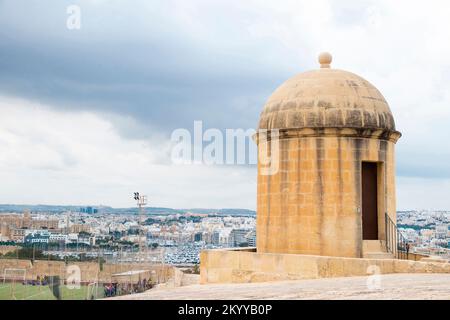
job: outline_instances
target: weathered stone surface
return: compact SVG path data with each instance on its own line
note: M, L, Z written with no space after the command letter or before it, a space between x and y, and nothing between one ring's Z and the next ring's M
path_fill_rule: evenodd
M366 80L350 72L336 69L321 69L301 73L288 80L279 87L268 100L261 114L259 125L259 129L276 129L314 127L379 128L395 131L394 119L386 100L376 88Z
M361 166L363 161L377 162L379 170L379 188L378 221L379 239L385 239L384 216L387 211L392 220L396 220L395 187L395 173L394 142L371 138L332 136L322 137L299 137L280 140L280 160L278 172L272 175L261 175L264 166L259 164L257 199L257 248L260 253L286 253L352 257L362 257L361 180ZM259 141L259 148L268 148L269 141Z
M376 280L367 276L355 277L321 279L258 283L222 284L195 285L171 289L153 289L141 294L113 298L117 299L144 300L163 299L216 300L220 299L233 300L260 299L281 299L285 300L294 299L346 299L366 300L373 299L393 299L397 300L414 299L418 300L427 299L450 299L450 274L390 274L377 276Z
M234 283L257 282L303 279L362 276L375 273L383 274L396 273L450 273L450 263L413 261L409 260L385 259L347 258L343 257L291 254L258 253L233 250L204 250L201 257L200 284L215 283ZM209 254L215 258L210 259Z

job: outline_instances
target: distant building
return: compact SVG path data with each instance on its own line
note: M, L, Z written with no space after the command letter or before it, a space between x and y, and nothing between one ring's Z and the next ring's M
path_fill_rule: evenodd
M49 238L49 242L66 242L68 238L68 236L63 234L57 233L55 234L50 234Z
M45 231L43 232L35 232L27 234L24 238L24 243L39 244L48 244L50 239L50 233Z
M250 230L245 237L246 240L249 247L256 247L256 230Z
M229 238L229 242L230 246L234 247L238 247L242 245L248 245L248 241L246 237L248 235L247 234L252 230L239 228L240 229L233 229L230 234Z
M197 242L202 241L203 237L202 238L202 233L195 233L194 237L194 241Z
M78 234L74 233L71 233L67 235L67 242L70 243L77 243L78 241Z
M74 224L70 226L70 233L79 233L81 232L90 233L90 226L86 224Z
M435 228L435 237L438 239L445 239L447 238L448 230L448 226L447 224L443 224L441 225L437 225Z
M54 230L58 228L58 219L32 219L30 212L27 211L23 214L4 214L0 215L0 233L3 239L8 239L14 241L23 241L25 234L25 230Z
M17 242L23 242L24 240L26 229L13 228L11 229L10 230L10 240Z
M216 231L214 231L211 236L211 244L216 245L216 246L220 245L220 232Z
M98 209L96 208L94 208L90 206L86 207L79 208L81 213L94 214L98 213Z

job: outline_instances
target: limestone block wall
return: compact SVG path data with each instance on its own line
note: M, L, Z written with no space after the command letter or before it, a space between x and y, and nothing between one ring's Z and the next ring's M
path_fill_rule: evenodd
M201 252L200 284L215 283L241 283L309 279L337 277L366 276L375 274L402 273L450 273L450 263L428 262L392 259L371 259L305 255L260 253L239 251L217 250L205 250Z
M99 264L98 263L86 262L79 262L77 263L72 263L68 264L68 266L75 265L80 268L82 282L92 282L92 279L96 279L99 278L100 268ZM102 282L100 278L98 282Z
M30 270L32 267L31 261L27 260L7 259L0 259L0 276L3 276L4 272L4 269L21 269Z
M385 239L384 231L384 212L388 212L392 220L396 220L394 142L371 135L356 135L352 129L343 129L333 135L326 132L311 131L309 134L299 135L292 134L279 140L279 171L272 175L263 175L264 165L258 164L257 215L257 247L259 253L285 253L353 257L362 257L361 175L361 163L365 161L378 162L379 171L378 220L379 239ZM270 150L272 141L259 141L259 149Z
M37 276L52 275L59 275L61 279L66 279L70 275L68 267L75 266L79 268L81 278L81 282L87 283L96 281L100 283L113 281L113 274L121 273L134 270L152 270L150 279L156 283L163 283L174 276L174 267L167 265L152 265L139 263L133 264L104 264L101 271L99 264L95 262L72 262L66 265L66 263L61 261L57 261L37 260L32 263L30 260L6 259L0 259L0 277L3 276L4 269L8 268L25 269L27 279L31 280L37 278Z
M112 275L129 271L144 270L148 270L155 271L150 273L150 279L156 283L163 283L167 281L174 276L175 271L175 267L164 265L152 265L138 263L138 264L103 264L103 270L99 272L98 276L99 278L99 282L108 282L113 280Z
M32 279L36 278L36 276L52 275L56 275L65 276L66 272L66 265L64 262L60 261L51 261L41 260L37 260L33 262L32 267L27 274L28 276L32 277Z

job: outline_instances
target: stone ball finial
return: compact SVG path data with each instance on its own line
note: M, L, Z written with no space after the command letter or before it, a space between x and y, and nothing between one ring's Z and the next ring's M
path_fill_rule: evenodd
M323 53L320 53L318 58L320 65L321 68L330 68L330 65L332 61L332 56L330 53L326 52L321 52Z

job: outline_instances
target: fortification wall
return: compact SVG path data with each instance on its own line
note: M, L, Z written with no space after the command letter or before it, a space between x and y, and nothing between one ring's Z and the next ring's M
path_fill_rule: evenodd
M166 265L158 265L138 263L134 264L103 264L101 268L97 262L72 262L67 264L62 261L55 261L37 260L32 263L30 260L8 259L0 259L0 275L2 277L5 269L26 269L26 279L31 280L38 278L36 276L43 276L58 275L62 279L66 279L74 272L80 272L81 282L109 282L113 280L113 275L124 272L140 270L150 270L151 280L157 283L164 283L174 276L174 267Z
M200 279L200 284L213 283L240 283L307 279L339 277L364 276L375 274L406 273L450 273L450 263L434 262L425 262L408 260L351 258L294 254L277 254L230 250L205 250L201 252Z
M378 230L378 239L385 239L384 228L386 211L392 220L396 222L395 203L395 144L391 141L370 138L346 137L342 131L341 136L307 137L279 139L279 169L272 175L261 174L266 169L262 163L258 164L257 217L257 243L258 253L283 253L349 257L362 258L362 221L361 217L362 197L361 166L364 161L379 163ZM260 150L271 150L271 141L259 142Z

